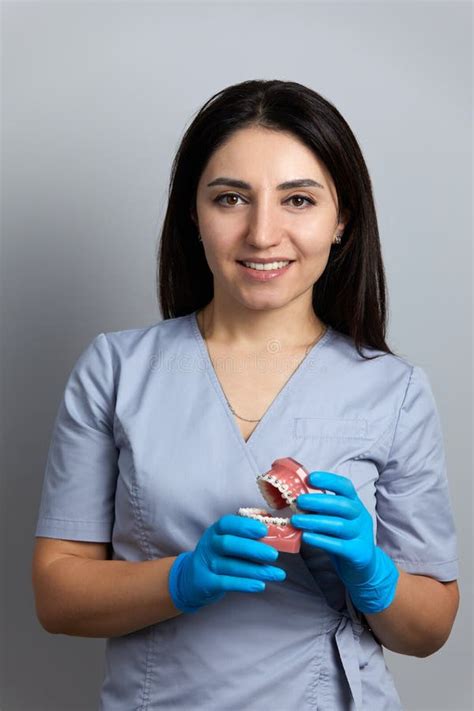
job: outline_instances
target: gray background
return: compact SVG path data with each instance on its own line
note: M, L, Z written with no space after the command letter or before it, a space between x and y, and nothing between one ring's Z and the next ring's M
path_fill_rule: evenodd
M471 85L472 5L467 2L250 2L234 2L226 3L63 2L3 3L3 68L2 99L3 201L1 297L3 478L1 521L3 546L1 704L2 711L84 711L96 708L103 671L104 640L48 635L36 620L30 570L38 505L52 424L69 372L82 349L98 332L140 327L160 319L154 281L158 231L164 211L171 160L190 118L210 95L228 85L248 78L295 80L308 85L337 105L359 140L373 181L390 296L389 343L396 351L427 370L438 403L444 432L452 499L459 535L461 607L450 639L438 653L425 659L386 653L406 710L459 710L472 709L470 682L472 638L471 598L472 478L472 354Z

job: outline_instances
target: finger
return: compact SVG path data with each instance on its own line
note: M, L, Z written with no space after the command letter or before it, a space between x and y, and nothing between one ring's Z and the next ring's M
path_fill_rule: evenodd
M343 557L347 557L346 550L346 542L338 538L332 537L317 533L305 532L302 535L303 542L326 551L326 552Z
M297 497L295 502L298 509L336 516L340 516L349 519L355 519L360 513L360 506L358 502L343 496L334 496L323 494L302 494Z
M313 471L308 476L308 483L315 488L319 488L326 489L351 499L356 498L357 494L353 482L348 478L342 475L323 471Z
M218 590L225 592L237 591L238 592L263 592L266 587L265 582L260 580L254 580L229 576L216 576Z
M267 526L261 521L247 517L241 516L237 514L224 514L214 525L214 529L219 534L232 534L238 536L244 537L259 538L265 536L268 532Z
M359 533L359 525L355 519L352 520L338 517L330 517L319 515L303 514L305 515L293 515L289 522L296 527L308 531L326 534L347 540L356 538Z
M282 569L278 567L269 565L261 564L260 565L229 557L218 557L212 559L209 566L213 573L220 575L226 575L246 578L277 581L283 581L286 577L286 572Z
M213 549L220 555L254 560L264 562L274 562L278 557L278 551L273 547L261 542L229 534L220 535L216 534L213 539Z

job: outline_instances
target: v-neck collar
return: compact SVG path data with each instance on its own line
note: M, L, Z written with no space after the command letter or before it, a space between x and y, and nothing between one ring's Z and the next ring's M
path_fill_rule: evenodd
M245 440L230 408L221 384L218 378L205 341L200 331L197 319L197 309L188 315L188 321L204 361L207 373L220 399L226 414L229 418L234 432L244 449L249 450L264 428L279 403L298 377L302 377L303 373L315 352L323 347L333 338L334 332L329 324L325 333L311 348L274 398L247 440Z

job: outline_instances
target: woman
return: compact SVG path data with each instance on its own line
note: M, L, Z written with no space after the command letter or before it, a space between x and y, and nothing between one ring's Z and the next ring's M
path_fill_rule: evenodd
M439 415L425 371L391 352L385 341L385 282L371 183L360 148L342 115L325 99L300 83L250 80L224 89L202 107L184 136L175 160L159 258L160 301L164 320L146 328L98 334L80 356L68 380L50 446L38 522L33 574L39 620L49 632L109 638L100 709L202 709L210 710L396 709L402 706L381 648L423 658L439 649L448 638L458 607L456 536L450 504ZM280 553L260 540L268 530L264 522L237 515L239 507L266 507L255 481L277 458L291 456L312 472L307 484L328 491L297 497L298 514L290 522L303 533L300 553Z

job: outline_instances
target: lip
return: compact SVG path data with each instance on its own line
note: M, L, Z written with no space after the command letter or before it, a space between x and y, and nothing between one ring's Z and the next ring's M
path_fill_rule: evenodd
M275 257L271 258L267 258L265 259L257 258L252 258L236 260L236 261L241 262L245 262L243 261L265 264L274 262L289 261L289 262L296 261L285 257Z
M278 269L264 270L257 270L246 266L237 261L237 263L242 270L242 273L249 279L253 281L263 282L269 280L279 277L285 274L291 267L293 262L291 260L286 266Z
M296 498L302 493L326 493L321 489L315 489L307 484L307 477L309 473L306 468L292 457L284 457L274 461L270 470L264 474L257 476L257 485L264 499L271 508L279 510L290 507L291 511L302 513L295 503ZM260 508L240 508L237 514L250 517L260 516L274 518L275 521L266 523L268 530L267 535L259 540L282 552L298 553L301 545L302 531L291 525L290 518L277 516ZM271 477L273 481L266 481L264 477Z

